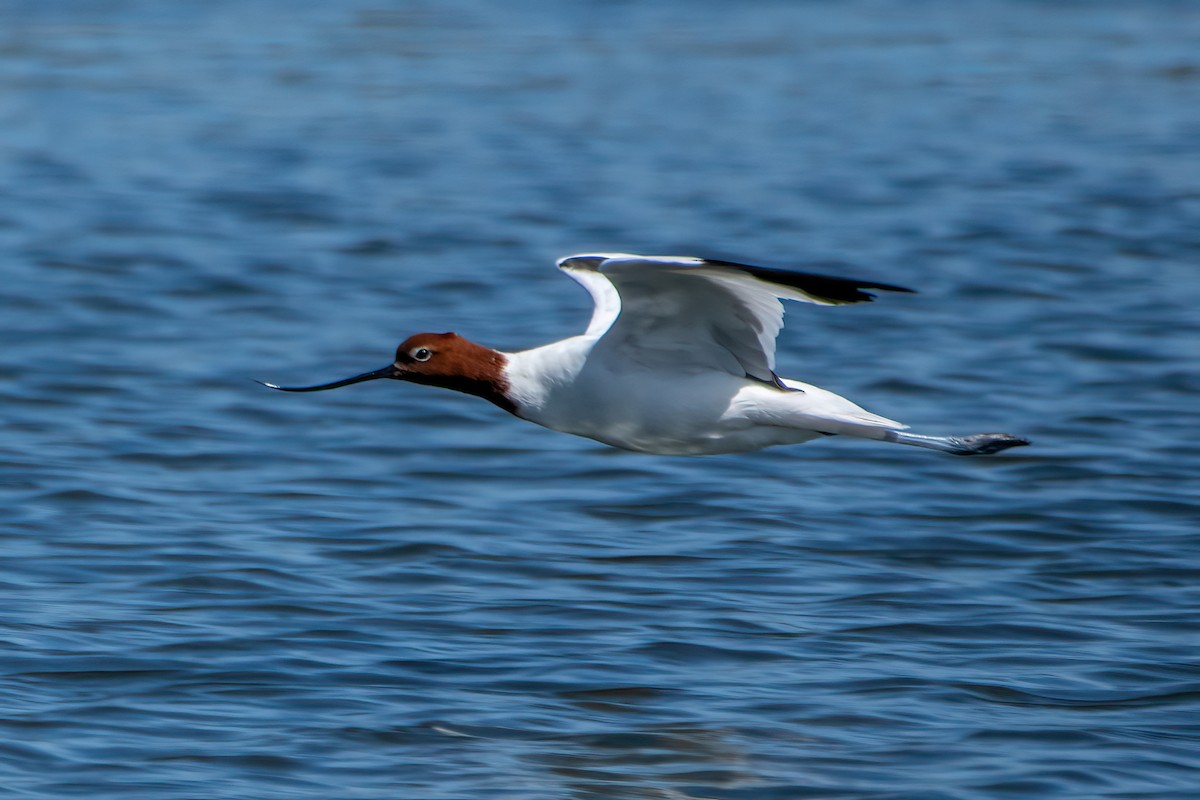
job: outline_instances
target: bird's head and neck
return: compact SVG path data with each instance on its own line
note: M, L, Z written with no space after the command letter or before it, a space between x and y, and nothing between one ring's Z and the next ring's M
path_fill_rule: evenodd
M411 336L398 346L393 364L384 368L329 383L303 387L286 387L269 384L264 385L281 391L298 392L320 391L378 379L393 379L445 388L481 397L511 413L516 413L516 406L508 395L508 384L504 370L508 360L504 354L470 341L453 332L445 333L421 333Z

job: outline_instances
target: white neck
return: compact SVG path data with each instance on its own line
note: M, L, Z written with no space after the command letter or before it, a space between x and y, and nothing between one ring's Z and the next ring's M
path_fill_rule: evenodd
M507 359L504 374L508 384L507 395L517 407L516 415L536 422L558 388L569 387L582 369L592 348L596 341L594 337L576 336L539 347L514 353L504 353Z

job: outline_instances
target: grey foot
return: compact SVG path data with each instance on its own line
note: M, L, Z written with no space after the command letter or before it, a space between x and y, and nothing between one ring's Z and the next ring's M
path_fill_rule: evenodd
M1018 436L1002 433L982 433L965 436L946 437L953 448L946 451L955 455L965 456L993 454L1014 447L1030 445L1030 440Z
M1029 440L1009 434L1001 433L984 433L960 436L932 436L892 430L886 432L882 438L886 441L932 449L956 455L964 456L993 454L1012 447L1030 445Z

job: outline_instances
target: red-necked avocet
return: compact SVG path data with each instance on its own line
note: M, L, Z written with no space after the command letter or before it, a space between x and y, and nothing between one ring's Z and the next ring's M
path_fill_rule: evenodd
M393 363L381 369L326 384L303 387L266 386L284 391L304 392L330 389L375 379L393 379L441 387L480 396L523 420L628 450L659 454L693 455L734 453L807 441L823 435L841 435L928 448L956 455L991 454L1030 442L1004 432L942 437L909 433L905 424L869 412L835 393L775 374L775 341L783 323L782 299L825 305L853 304L873 299L868 289L911 292L893 285L689 257L583 253L558 260L558 266L590 293L596 307L584 333L521 352L505 353L480 345L452 333L418 333L399 345Z

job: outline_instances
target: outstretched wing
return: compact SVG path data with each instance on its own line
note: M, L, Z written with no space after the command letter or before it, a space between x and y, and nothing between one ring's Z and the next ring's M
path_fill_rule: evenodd
M912 290L886 284L758 267L692 257L585 254L561 258L557 265L589 291L595 302L595 310L585 335L603 338L597 345L608 356L627 359L649 368L716 369L769 382L775 382L775 340L783 324L783 299L826 305L840 305L873 300L870 289L904 292Z

